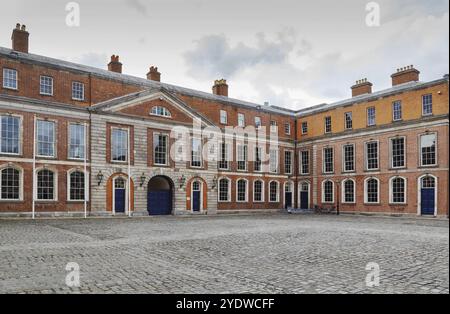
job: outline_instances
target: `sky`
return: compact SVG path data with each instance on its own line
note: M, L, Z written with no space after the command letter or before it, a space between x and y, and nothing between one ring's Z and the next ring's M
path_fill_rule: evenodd
M159 67L163 82L209 92L215 79L227 78L229 86L229 96L261 104L267 101L271 104L296 110L323 103L341 100L351 97L350 87L359 79L366 78L374 84L374 91L391 87L391 75L399 67L413 65L421 71L421 80L426 81L441 78L449 72L449 0L380 0L376 1L358 0L225 0L77 0L80 10L80 25L74 27L66 24L68 0L46 0L34 1L16 0L3 3L0 15L0 47L11 47L11 33L16 23L26 24L30 35L30 52L37 54L98 67L105 68L112 53L120 56L124 73L144 78L151 64ZM367 16L374 17L373 2L379 7L379 25L367 24Z

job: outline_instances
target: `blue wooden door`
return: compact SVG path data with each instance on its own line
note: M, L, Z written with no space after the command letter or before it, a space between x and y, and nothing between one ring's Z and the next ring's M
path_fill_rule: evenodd
M285 207L286 209L290 207L292 207L292 192L286 192L285 195Z
M170 215L172 212L172 195L171 191L148 191L148 211L150 215Z
M115 212L118 213L124 213L125 211L125 202L126 196L125 189L115 189Z
M435 189L433 188L425 188L421 190L421 214L424 215L434 215L435 209Z
M201 193L200 191L193 191L193 200L192 204L193 208L191 209L195 212L199 212L200 211Z
M302 191L300 195L300 209L308 209L309 207L309 193L305 191Z

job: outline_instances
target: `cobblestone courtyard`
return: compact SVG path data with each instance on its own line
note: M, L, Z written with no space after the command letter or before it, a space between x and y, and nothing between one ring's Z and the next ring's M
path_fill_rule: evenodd
M173 217L125 219L51 220L0 220L0 293L201 293L441 293L449 293L449 221L345 216L259 215L179 218ZM78 263L81 270L81 288L69 288L65 285L66 265L69 261ZM380 265L380 287L366 288L365 279L368 273L365 268L370 261Z

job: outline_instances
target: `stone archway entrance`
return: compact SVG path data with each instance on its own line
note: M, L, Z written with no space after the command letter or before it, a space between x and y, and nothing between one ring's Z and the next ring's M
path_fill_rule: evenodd
M171 215L173 211L173 207L174 185L171 179L167 177L163 176L156 176L151 179L148 184L148 193L147 208L149 215Z

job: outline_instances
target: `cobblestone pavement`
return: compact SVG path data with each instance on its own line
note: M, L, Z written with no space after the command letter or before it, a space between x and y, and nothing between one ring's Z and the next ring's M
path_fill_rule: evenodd
M178 218L174 217L121 219L57 220L0 220L0 293L253 293L449 293L449 225L447 220L435 220L346 216L262 215ZM78 263L81 270L81 287L71 289L65 285L66 265L69 261ZM372 288L366 287L366 265L372 261L380 265L380 286Z

